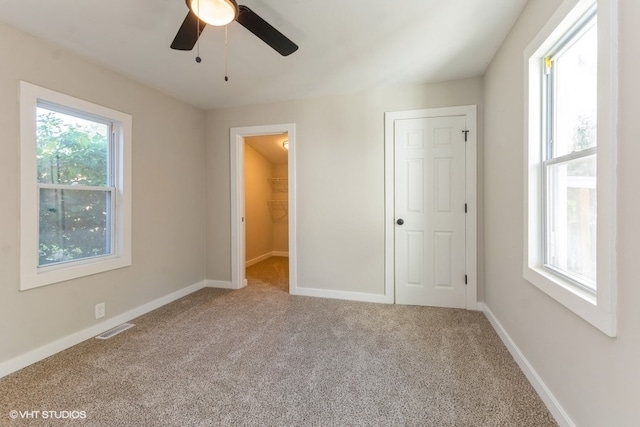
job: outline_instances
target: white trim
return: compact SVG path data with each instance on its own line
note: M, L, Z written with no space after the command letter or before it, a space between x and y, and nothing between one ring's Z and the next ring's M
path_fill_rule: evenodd
M296 166L295 161L296 139L296 124L276 124L267 125L230 128L231 219L231 279L232 289L239 289L246 286L245 271L245 228L243 220L244 214L244 137L251 136L288 133L288 224L289 250L289 292L296 295L297 277L296 246Z
M458 116L465 116L469 132L466 146L466 201L468 209L465 219L466 223L466 239L465 256L467 280L466 295L466 310L478 310L477 291L477 147L477 106L473 105L427 109L392 112L385 112L385 292L384 296L385 302L393 303L395 298L395 247L394 242L395 218L394 194L395 190L394 177L395 164L394 159L394 120L435 117Z
M467 213L465 217L465 229L466 257L465 257L467 280L466 307L469 310L478 310L477 285L478 281L477 276L477 217L478 213L477 202L477 147L478 143L477 134L477 106L473 106L463 107L466 111L467 130L470 130L466 147L466 195Z
M617 332L617 253L616 249L617 163L618 50L617 0L565 0L523 52L525 74L524 79L524 140L526 145L524 152L524 182L523 275L525 279L567 308L610 337L615 337ZM541 62L543 57L559 38L596 2L598 7L598 118L597 181L597 295L587 294L562 277L554 274L543 267L542 252L542 236L541 199L542 177L540 141L541 137Z
M10 374L62 351L98 335L123 323L127 322L199 290L205 287L205 281L201 281L133 309L80 331L76 332L4 362L0 363L0 378Z
M384 303L386 304L393 303L393 301L388 301L388 299L385 295L364 293L348 291L327 290L315 288L307 288L297 287L295 295L300 296L304 296L354 301L376 303Z
M222 289L239 289L238 287L234 286L232 282L230 281L208 280L206 280L206 287ZM246 284L242 287L246 286Z
M20 167L20 221L20 290L26 290L89 275L129 266L132 262L131 245L131 224L132 220L131 207L131 171L132 119L131 115L25 82L20 80ZM115 210L114 214L116 223L113 255L86 259L59 265L38 268L38 198L36 165L36 110L38 99L119 122L120 130L119 143L113 156L117 164Z
M502 325L497 319L488 306L483 303L479 303L479 309L483 311L490 323L509 351L520 368L555 419L561 427L575 427L576 425L571 419L560 403L543 381L537 372L518 347Z
M267 259L271 257L272 257L273 252L268 252L268 253L261 255L245 262L245 268L249 267Z
M249 267L258 263L265 260L275 256L278 257L288 257L289 253L285 251L271 251L247 261L245 264L245 268Z

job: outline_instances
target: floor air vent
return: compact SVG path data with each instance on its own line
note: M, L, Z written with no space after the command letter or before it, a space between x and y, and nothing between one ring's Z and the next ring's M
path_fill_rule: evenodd
M136 325L129 323L124 323L111 329L97 336L96 335L96 339L100 339L105 340L110 338Z

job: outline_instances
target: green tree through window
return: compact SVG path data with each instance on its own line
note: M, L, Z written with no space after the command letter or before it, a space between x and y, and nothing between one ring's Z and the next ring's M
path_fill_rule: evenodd
M110 124L90 119L63 113L40 106L37 110L37 179L39 186L39 266L111 254L111 207L112 189L109 168L109 146Z

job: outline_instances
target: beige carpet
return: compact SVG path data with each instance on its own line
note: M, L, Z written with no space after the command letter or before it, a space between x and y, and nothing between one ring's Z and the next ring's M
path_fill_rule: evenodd
M119 426L350 426L551 426L556 424L482 313L459 310L374 304L294 296L248 273L250 287L237 291L204 289L133 321L137 326L106 341L92 339L0 380L0 426L55 426L62 425ZM10 411L82 411L87 418L74 420L10 419Z
M247 268L245 274L248 282L248 286L261 287L268 287L284 292L289 292L289 279L288 281L289 269L288 258L274 256L251 266Z

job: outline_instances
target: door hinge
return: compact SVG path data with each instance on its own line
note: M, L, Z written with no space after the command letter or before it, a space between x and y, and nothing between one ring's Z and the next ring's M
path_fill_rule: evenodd
M469 141L468 140L468 133L471 131L467 130L463 130L462 133L464 133L465 142Z
M468 277L465 273L464 280L464 284L467 285L468 283Z
M468 207L467 203L465 203L464 208L464 212L467 213L468 211Z

